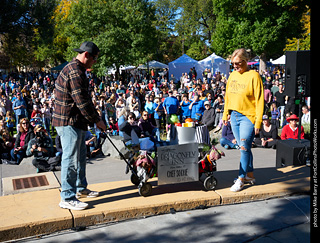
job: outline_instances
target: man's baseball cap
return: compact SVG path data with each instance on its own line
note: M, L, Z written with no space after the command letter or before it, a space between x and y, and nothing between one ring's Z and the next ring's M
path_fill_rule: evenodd
M82 43L80 47L81 48L72 49L75 51L79 53L87 52L94 56L96 56L100 51L96 44L92 43L94 42L87 41L83 43Z

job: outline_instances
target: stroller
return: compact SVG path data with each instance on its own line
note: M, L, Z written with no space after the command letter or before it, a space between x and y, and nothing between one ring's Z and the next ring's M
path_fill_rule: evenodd
M139 194L145 197L151 195L152 191L152 185L148 183L148 179L155 177L157 177L157 147L155 146L151 149L145 150L141 150L140 145L136 146L125 146L130 150L130 155L128 161L124 156L113 143L109 136L105 135L117 151L122 159L126 162L127 166L126 173L130 170L132 174L130 178L132 183L137 186L138 186ZM213 146L211 147L207 145L200 144L198 149L199 151L199 159L198 163L199 169L199 181L203 183L205 190L215 190L217 183L217 179L214 177L213 172L216 171L216 161L226 154L224 153ZM170 144L164 142L157 145L159 146L166 146Z

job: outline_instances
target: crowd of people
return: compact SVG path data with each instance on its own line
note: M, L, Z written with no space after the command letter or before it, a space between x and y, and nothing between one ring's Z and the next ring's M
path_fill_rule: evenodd
M135 127L137 133L140 138L152 136L159 141L168 133L171 115L176 114L181 123L190 118L194 121L207 125L212 132L222 131L221 145L227 148L239 148L231 129L230 125L223 126L222 119L227 81L227 75L219 72L212 72L207 68L202 74L198 75L191 69L189 73L183 73L180 79L168 74L168 70L164 69L160 74L153 69L150 76L130 72L118 77L111 75L99 79L89 72L89 88L92 100L99 114L106 125L110 135L120 135L127 141L131 135L126 129L127 123ZM0 140L1 158L18 165L27 156L38 154L46 154L46 160L57 155L61 155L58 150L59 140L52 142L52 137L57 134L51 123L55 100L55 83L58 73L50 73L38 72L36 73L12 73L8 75L0 75ZM294 101L294 97L288 97L284 91L283 70L277 67L270 71L266 71L261 74L264 85L264 96L265 102L262 131L254 140L254 146L271 147L275 148L277 139L297 138L296 132L298 111ZM94 154L99 146L101 131L92 124L92 130L87 133L88 156ZM303 125L310 124L310 99L306 99L303 109ZM41 148L37 149L34 140L40 132L47 142L42 153ZM283 128L281 136L278 135L278 128ZM41 164L38 159L34 162L35 166ZM301 138L304 138L304 131L302 127ZM57 144L54 150L52 144Z

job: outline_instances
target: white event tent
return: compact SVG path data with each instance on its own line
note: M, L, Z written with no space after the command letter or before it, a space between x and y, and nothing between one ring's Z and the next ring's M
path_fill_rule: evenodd
M225 75L228 79L230 69L230 65L228 61L219 56L214 53L211 54L211 55L202 60L198 62L198 70L197 68L198 76L203 74L202 73L206 68L211 70L212 73L219 72L222 74L226 74Z
M168 65L165 64L154 60L149 62L148 61L149 69L159 69L168 68ZM139 66L138 69L147 69L147 65L143 64Z
M273 62L271 63L275 65L279 65L283 64L283 66L286 62L286 56L284 55L278 58L278 59L270 61Z
M197 74L197 78L201 78L202 80L202 75L203 71L207 68L211 68L210 69L213 74L217 71L224 75L228 78L229 74L230 66L229 62L221 57L214 53L209 56L201 61L197 61L194 59L185 54L180 57L177 59L169 63L169 75L174 74L174 76L178 81L180 78L182 73L189 73L190 69L191 68L195 67Z

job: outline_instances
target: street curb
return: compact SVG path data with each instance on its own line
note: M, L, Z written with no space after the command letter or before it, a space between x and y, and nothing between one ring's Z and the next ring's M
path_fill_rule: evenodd
M96 198L84 198L80 200L89 203L90 209L79 211L62 210L58 205L60 198L58 189L47 190L0 197L0 204L7 206L0 208L1 219L0 232L0 240L5 241L46 234L81 226L87 226L126 220L195 209L204 209L208 207L255 201L298 194L305 194L310 192L310 167L267 168L255 171L255 175L260 178L261 184L253 186L247 184L244 189L238 193L230 192L230 178L236 171L227 171L214 174L219 182L217 191L204 191L202 184L197 182L158 186L154 185L156 179L149 180L153 186L152 196L146 197L139 196L137 188L128 181L122 181L94 184L89 186L91 190L99 191L101 195Z
M73 227L73 221L72 216L68 210L58 210L59 196L60 193L58 189L48 189L50 190L45 190L33 192L29 192L0 197L0 213L1 217L0 230L0 241L5 241L23 238L36 235L47 234L67 229Z

